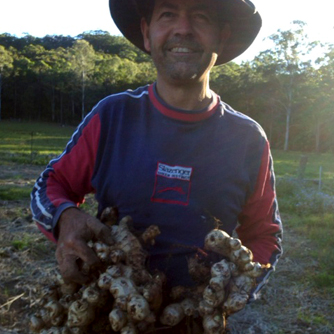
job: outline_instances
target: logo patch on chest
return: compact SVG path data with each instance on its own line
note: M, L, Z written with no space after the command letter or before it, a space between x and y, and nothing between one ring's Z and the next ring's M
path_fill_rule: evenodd
M165 164L159 162L157 168L155 178L155 184L153 194L151 200L155 202L167 203L174 204L184 205L188 205L191 183L192 169L191 167L177 166L172 166Z

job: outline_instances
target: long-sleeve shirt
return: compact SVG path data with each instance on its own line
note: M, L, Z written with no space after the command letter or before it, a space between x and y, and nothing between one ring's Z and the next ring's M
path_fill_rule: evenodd
M137 229L142 230L153 224L158 225L161 231L150 254L150 266L165 271L171 286L191 284L186 260L204 246L204 236L216 226L231 234L236 231L243 244L253 252L254 260L264 264L271 263L273 269L281 254L282 227L276 199L273 165L268 141L262 128L254 120L234 110L213 93L212 102L206 109L194 112L172 108L159 98L154 84L106 97L98 103L77 128L63 153L57 158L52 160L38 179L33 190L31 206L33 216L42 231L51 239L55 239L54 231L60 215L66 208L79 206L87 193L94 193L98 204L98 218L104 208L116 205L121 218L130 214Z

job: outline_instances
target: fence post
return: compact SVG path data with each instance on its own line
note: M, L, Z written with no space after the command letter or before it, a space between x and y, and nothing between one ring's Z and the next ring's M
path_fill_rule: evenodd
M32 163L33 159L33 137L34 133L32 130L31 135L31 152L30 159L30 163Z
M304 179L304 178L306 167L308 160L308 156L302 155L300 159L298 173L298 178L300 179Z

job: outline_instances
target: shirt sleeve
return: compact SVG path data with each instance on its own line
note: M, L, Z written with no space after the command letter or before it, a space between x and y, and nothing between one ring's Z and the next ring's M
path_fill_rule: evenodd
M254 191L246 203L239 217L239 225L236 231L242 243L252 251L254 256L254 261L263 264L271 264L271 268L266 273L259 281L263 282L258 285L258 291L265 282L270 273L274 269L277 262L282 253L282 249L281 245L283 230L277 202L275 187L275 179L273 167L273 163L268 141L267 140L264 148L257 180Z
M62 212L69 207L76 207L83 203L85 195L94 191L91 181L94 170L100 134L100 119L98 114L90 113L79 126L68 143L63 153L56 159L52 160L37 180L31 194L31 209L33 217L41 231L51 240L56 241L55 228L58 220Z

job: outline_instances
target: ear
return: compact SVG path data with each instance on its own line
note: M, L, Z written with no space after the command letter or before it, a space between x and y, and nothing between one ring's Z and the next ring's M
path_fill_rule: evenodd
M225 23L224 27L222 29L220 35L221 33L220 40L220 51L219 55L223 52L224 44L225 46L226 42L230 36L231 34L230 24L229 23Z
M150 48L149 30L149 27L145 18L142 18L141 21L141 30L143 37L144 46L146 50L146 51L150 52L151 51Z

